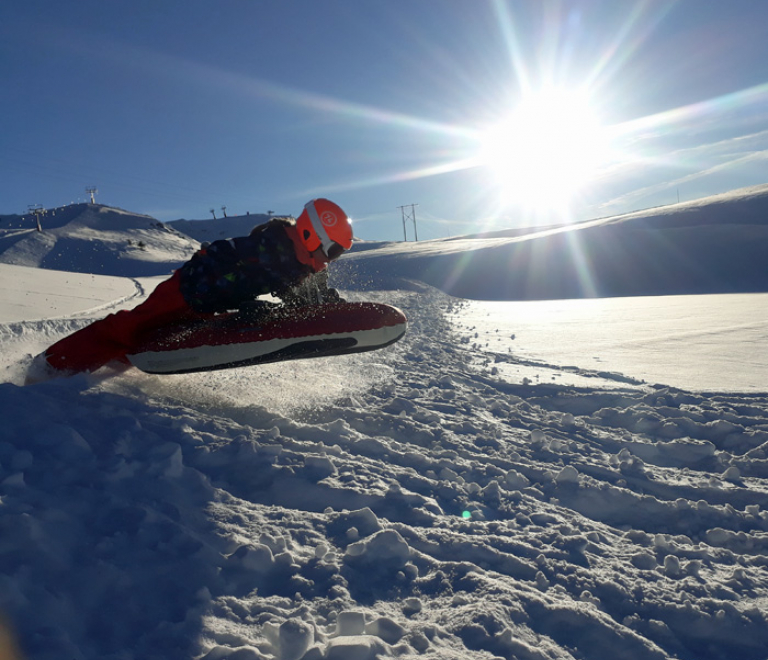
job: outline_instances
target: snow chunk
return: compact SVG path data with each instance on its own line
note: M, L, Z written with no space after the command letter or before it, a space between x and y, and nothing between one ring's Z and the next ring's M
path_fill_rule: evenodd
M538 589L542 591L547 591L550 585L550 581L544 574L542 571L537 571L535 578L535 581Z
M405 635L405 629L390 618L386 617L380 617L365 626L365 634L372 635L380 638L389 644L396 644Z
M423 607L423 603L419 598L415 597L406 598L403 604L403 611L407 616L411 616L418 613L422 611Z
M260 573L266 573L274 566L275 560L272 551L266 545L260 544L251 547L244 545L240 547L228 557L229 561L243 569Z
M679 558L674 555L667 555L664 559L664 574L668 577L673 578L677 578L682 576L681 564Z
M443 375L438 382L440 386L444 388L451 389L455 387L453 381L451 377L447 375Z
M634 555L631 559L632 564L637 568L641 570L653 570L656 568L657 564L656 558L651 553L645 552L641 552Z
M485 502L497 507L501 499L501 490L498 481L492 479L485 487L480 490L480 494Z
M410 548L401 535L396 530L383 530L370 537L349 546L344 557L345 562L365 565L373 567L377 566L393 568L402 568L410 558Z
M722 475L722 478L726 481L733 482L737 482L741 481L741 471L735 466L729 466Z
M575 416L570 412L562 413L561 422L564 426L575 426L576 422Z
M523 474L513 469L510 469L505 476L505 485L511 490L520 490L530 485L530 480Z
M530 440L531 446L535 448L539 448L543 447L547 439L546 433L539 429L535 429L530 432Z
M297 619L288 619L280 625L278 634L279 654L280 660L298 660L303 657L314 641L314 629L307 623Z
M356 636L365 634L365 618L364 613L357 611L344 611L338 614L337 621L336 636Z
M373 660L391 655L389 647L379 638L366 635L361 636L349 637L338 637L329 641L325 655L323 656L324 660Z
M441 468L440 475L439 475L441 480L453 482L463 483L464 480L452 469L448 467Z
M329 530L332 534L349 539L356 534L354 541L361 537L367 537L381 530L382 527L375 513L370 508L366 507L365 508L353 511L345 511L338 514L334 514L334 519L329 526Z
M571 483L578 484L578 480L579 474L578 470L572 466L568 465L563 468L555 477L555 481L558 483L563 484Z
M728 547L730 543L735 536L735 533L729 530L726 530L720 527L716 527L705 532L705 541L710 545L718 547Z
M337 474L337 469L331 459L326 456L317 456L307 455L304 460L307 475L314 481L319 481L330 476Z

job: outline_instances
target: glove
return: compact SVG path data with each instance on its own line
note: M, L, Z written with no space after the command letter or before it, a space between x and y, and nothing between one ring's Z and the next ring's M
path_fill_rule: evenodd
M240 317L241 317L251 323L257 323L264 319L264 318L278 306L277 304L262 300L251 300L242 304L238 310Z
M284 305L290 307L298 307L307 306L314 303L305 294L304 296L302 291L298 291L297 288L287 288L283 290L276 293L276 294L281 300Z
M326 302L343 303L347 301L343 298L342 298L337 289L333 288L327 288L322 294L322 302Z

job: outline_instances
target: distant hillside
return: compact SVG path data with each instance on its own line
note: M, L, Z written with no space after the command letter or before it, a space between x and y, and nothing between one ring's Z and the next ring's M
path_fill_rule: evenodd
M645 210L608 218L606 224L616 224L631 221L636 228L642 226L665 228L693 226L738 224L739 225L762 225L768 223L768 184L744 188L687 202Z
M42 231L38 231L34 216L0 216L0 263L76 272L129 276L150 276L168 273L189 257L198 246L197 242L149 216L137 214L101 205L87 204L77 204L48 210L41 220Z
M393 286L402 286L403 280L421 281L463 298L510 300L745 292L768 292L768 184L682 204L539 231L532 234L507 236L497 232L494 238L464 237L404 244L389 244L356 255L354 251L335 268L342 287L364 289L374 283L391 282Z

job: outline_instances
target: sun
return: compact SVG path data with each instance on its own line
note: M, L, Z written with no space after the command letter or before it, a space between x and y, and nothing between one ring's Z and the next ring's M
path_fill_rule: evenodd
M507 206L518 206L537 211L561 211L567 209L572 200L590 181L605 158L607 149L605 133L585 94L559 89L550 89L526 96L511 114L482 133L479 161L487 170L499 194L500 202Z

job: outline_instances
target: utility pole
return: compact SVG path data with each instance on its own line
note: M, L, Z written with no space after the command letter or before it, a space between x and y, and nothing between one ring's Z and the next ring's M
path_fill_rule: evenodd
M40 205L31 205L27 208L34 216L36 221L37 231L42 233L40 218L46 214L46 210Z
M227 207L226 206L222 206L221 209L225 218L227 217L226 210Z
M214 220L216 220L216 216L215 211L214 209L210 209L209 211L212 215Z
M98 192L97 188L95 186L91 186L86 188L86 193L90 195L90 202L91 204L95 204L95 196Z
M415 207L419 204L411 204L397 207L401 210L403 224L404 234L404 240L408 241L407 240L406 229L406 223L408 220L412 221L414 229L415 241L418 241L418 236L417 231ZM409 207L411 211L406 211Z

